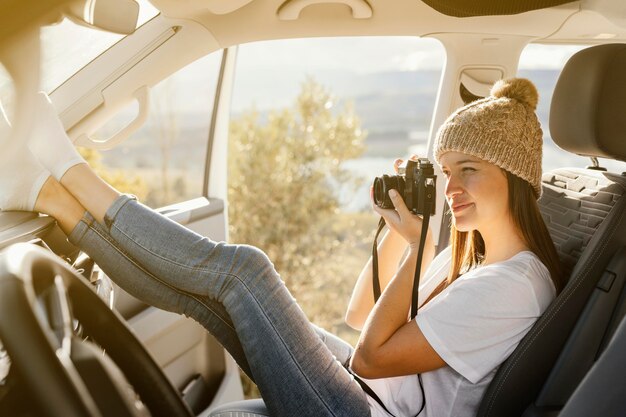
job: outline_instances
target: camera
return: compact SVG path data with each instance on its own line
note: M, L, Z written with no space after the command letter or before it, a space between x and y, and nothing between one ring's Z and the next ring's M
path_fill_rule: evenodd
M377 206L385 209L394 208L388 193L390 189L395 189L403 199L407 207L412 213L422 215L435 215L436 178L432 163L426 158L421 158L416 161L412 160L407 161L406 167L399 167L399 175L376 177L374 180L374 201ZM431 213L425 213L425 203L430 203Z

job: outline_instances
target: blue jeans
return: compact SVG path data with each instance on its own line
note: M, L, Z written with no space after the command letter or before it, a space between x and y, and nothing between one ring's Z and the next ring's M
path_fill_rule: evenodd
M245 372L255 381L272 416L370 416L366 394L342 365L352 352L348 344L312 325L285 286L267 256L255 247L214 242L187 229L135 201L130 196L121 196L107 211L104 225L98 224L88 212L69 236L70 241L82 249L121 287L134 296L160 308L186 315L198 321L226 348Z

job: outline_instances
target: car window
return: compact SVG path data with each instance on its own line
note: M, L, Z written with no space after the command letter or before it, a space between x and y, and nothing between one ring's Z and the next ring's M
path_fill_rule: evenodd
M13 116L13 108L15 100L15 94L14 85L13 81L5 67L0 63L0 104L9 120L12 120Z
M312 321L354 343L357 335L342 322L354 281L370 254L374 230L378 221L370 206L370 186L375 176L392 173L393 159L414 153L425 155L431 119L444 60L443 46L435 40L404 37L362 37L349 38L303 39L251 43L239 47L231 112L231 130L229 146L229 220L231 241L255 244L266 251L290 289Z
M549 113L552 94L561 71L568 59L577 52L588 46L580 45L548 45L530 44L523 51L520 57L518 75L532 80L536 85L540 95L537 111L544 135L544 143L543 168L544 172L560 167L585 167L591 165L590 158L580 156L564 151L555 144L550 136L549 125ZM626 168L623 162L599 158L600 165L614 172L623 172Z
M49 93L99 55L125 36L78 25L66 18L61 23L50 26L46 26L41 29L42 53L42 69L41 88ZM138 27L158 14L158 10L147 0L137 0L140 7L139 12Z
M81 149L82 153L96 170L121 191L135 194L147 205L156 208L202 196L207 146L215 93L219 74L222 52L218 51L198 60L168 77L150 90L149 116L145 124L127 140L113 149L101 152L88 149ZM127 107L95 134L96 139L103 139L115 133L126 123L134 118L138 110L136 103Z

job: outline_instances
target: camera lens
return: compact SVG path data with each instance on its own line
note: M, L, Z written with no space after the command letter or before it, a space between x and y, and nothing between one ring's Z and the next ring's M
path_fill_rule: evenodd
M403 198L404 182L404 178L401 176L392 176L384 175L381 177L376 177L374 181L374 201L377 206L387 209L394 207L389 196L389 190L394 189L399 192Z

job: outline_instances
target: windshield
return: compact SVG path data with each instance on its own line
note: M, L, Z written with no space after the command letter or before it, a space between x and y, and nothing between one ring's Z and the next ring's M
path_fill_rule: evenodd
M41 32L42 48L42 68L41 89L49 93L95 58L125 36L81 26L65 18L60 24L44 27ZM138 23L138 28L160 12L146 0L138 0L140 7Z

